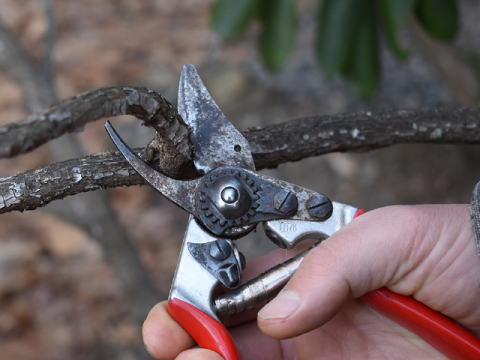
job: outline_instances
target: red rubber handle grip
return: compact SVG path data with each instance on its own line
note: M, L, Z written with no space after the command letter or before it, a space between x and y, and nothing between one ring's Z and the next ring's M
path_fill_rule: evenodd
M417 301L413 297L400 295L386 288L382 288L366 294L361 298L369 307L386 317L414 333L441 353L450 359L467 360L473 360L480 359L480 341L475 336L460 325L449 318Z
M361 298L368 306L382 315L402 326L417 335L434 348L450 359L467 360L471 360L480 359L480 340L460 325L451 319L419 302L410 296L405 296L397 294L386 288L382 288L363 295ZM364 210L358 209L355 214L354 218L364 213Z
M226 360L241 360L235 344L229 333L222 324L194 306L184 301L177 299L172 299L168 301L167 310L171 317L185 329L190 334L200 347L208 349L216 352Z

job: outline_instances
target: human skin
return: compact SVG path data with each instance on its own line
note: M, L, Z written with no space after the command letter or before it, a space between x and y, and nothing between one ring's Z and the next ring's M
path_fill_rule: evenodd
M457 321L478 337L480 336L480 291L477 284L480 262L470 221L470 209L468 205L424 205L386 207L369 212L356 219L311 251L279 296L257 313L253 311L221 319L228 327L243 359L413 359L439 359L446 358L414 334L370 309L358 298L366 293L384 286L402 295L410 295L419 301ZM165 301L153 307L143 326L144 342L151 355L157 359L198 359L221 360L221 356L209 350L194 348L196 342L167 314ZM247 280L277 263L285 260L285 250L278 250L248 262L243 278ZM290 257L303 250L304 246L289 252Z

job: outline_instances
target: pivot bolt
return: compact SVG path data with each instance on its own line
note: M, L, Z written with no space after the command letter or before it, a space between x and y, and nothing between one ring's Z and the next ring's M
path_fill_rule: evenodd
M243 184L233 175L227 175L219 178L212 183L207 189L206 194L218 211L225 219L230 220L241 218L243 216L249 211L252 203L252 199L249 193Z
M238 200L239 196L239 194L237 190L233 187L227 187L223 189L221 193L221 197L224 202L228 204L232 204Z

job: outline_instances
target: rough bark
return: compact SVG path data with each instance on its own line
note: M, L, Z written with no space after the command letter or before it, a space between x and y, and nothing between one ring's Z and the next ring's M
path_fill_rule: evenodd
M433 143L478 143L479 137L478 132L480 113L480 108L426 108L428 109L374 111L305 118L261 128L252 128L242 132L249 142L258 168L272 167L284 162L293 161L334 151L365 151L398 143L428 142ZM88 123L105 117L126 114L132 115L144 121L145 125L153 127L157 130L157 136L145 149L144 158L151 164L170 176L177 178L185 177L186 170L191 171L191 161L193 157L193 148L189 139L189 129L176 110L160 94L142 87L126 87L118 86L99 89L76 96L18 123L12 123L0 128L0 157L10 157L23 152L30 151L44 143L65 133L76 131Z
M142 120L146 126L154 127L158 135L149 146L146 158L154 162L166 157L170 159L168 163L160 164L163 171L173 177L177 176L192 159L193 155L193 148L189 140L189 129L174 107L158 93L142 87L113 86L94 90L71 98L53 106L41 113L32 115L28 118L18 123L12 123L0 128L0 157L10 157L30 151L67 132L73 132L84 127L88 123L107 117L122 115L132 115Z
M451 144L480 144L480 108L426 108L413 110L389 110L347 113L336 115L304 118L262 128L252 128L242 132L250 144L257 169L274 167L281 163L300 160L307 157L320 155L332 152L363 152L395 144L416 143Z
M304 118L262 128L249 129L242 132L249 142L257 169L276 166L281 163L300 160L304 158L338 151L361 152L402 143L463 144L480 144L480 109L440 108L434 109L360 112L328 116ZM31 210L45 205L51 201L84 192L105 188L146 184L117 151L107 151L99 154L52 164L7 178L0 179L0 212ZM145 153L145 149L134 149L140 155Z
M136 185L144 183L140 176L135 172L118 152L108 151L99 154L52 164L6 178L0 179L0 212L32 210L38 207L46 205L52 201L83 192L112 187Z

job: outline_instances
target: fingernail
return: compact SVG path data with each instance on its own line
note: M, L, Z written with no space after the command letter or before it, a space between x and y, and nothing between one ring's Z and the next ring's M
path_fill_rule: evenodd
M300 305L300 298L294 291L286 290L279 293L273 300L259 311L258 316L264 319L285 318L292 314Z

